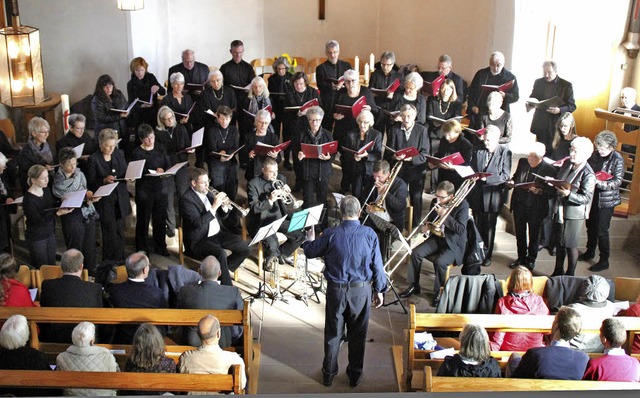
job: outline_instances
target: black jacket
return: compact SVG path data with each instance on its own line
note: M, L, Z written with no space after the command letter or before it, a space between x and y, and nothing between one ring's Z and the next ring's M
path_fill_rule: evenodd
M335 157L335 153L329 160L323 161L325 160L305 158L301 161L304 180L324 180L329 178L332 173L332 161ZM322 127L315 136L312 136L308 123L306 128L298 132L298 138L292 142L293 146L293 155L298 157L298 153L301 149L301 144L303 143L307 144L320 145L334 141L332 133Z
M572 185L571 194L567 197L562 197L558 196L557 206L563 206L563 219L587 219L589 215L594 193L596 182L596 178L591 167L588 163L572 178L567 177L570 173L572 166L571 161L567 161L560 167L556 178L570 182Z
M411 161L404 162L399 175L403 180L409 184L416 182L424 178L424 174L426 174L426 155L430 155L430 143L427 129L416 121L413 126L408 140L406 139L405 134L400 125L394 125L388 135L389 148L395 151L411 147L415 147L420 154L413 157ZM393 157L394 153L386 149L385 156L392 165L396 163Z
M259 228L268 224L287 215L287 210L282 200L278 200L271 206L268 200L270 193L274 190L272 182L265 180L261 173L248 182L247 192L249 205L251 210L248 216L248 231L251 235L255 235ZM277 179L286 184L287 182L286 178L283 174L278 174Z
M444 236L448 246L454 255L456 264L461 265L463 264L464 256L468 238L467 229L469 214L469 205L465 199L459 205L454 208L446 218L443 224ZM434 207L437 202L436 197L431 201L430 210ZM429 216L428 221L433 221L436 215L435 211ZM433 234L430 238L434 236Z
M214 215L209 211L207 211L204 204L193 189L187 189L180 202L180 212L182 219L184 243L185 247L185 252L189 255L193 252L200 242L207 238L209 227L209 223L214 219ZM218 209L216 216L219 219L224 218L222 209ZM207 197L211 203L213 203L214 195L208 192Z
M613 151L608 157L604 158L599 155L598 151L594 151L588 162L594 172L603 171L614 176L606 181L602 181L596 180L596 187L594 195L594 202L598 203L598 208L612 208L621 203L620 188L624 172L624 162L620 153Z
M385 197L385 206L394 225L402 232L404 228L405 213L407 205L407 199L408 191L407 184L399 177L396 178L391 185L387 194ZM362 191L362 195L368 195L371 191L374 184L374 181L372 177L368 177L365 181L364 187ZM378 197L377 192L374 191L369 199L367 203L377 202ZM366 196L359 199L363 204L366 199Z
M557 96L563 100L564 104L560 106L560 113L556 114L552 114L541 108L536 108L532 121L531 128L531 132L536 135L545 135L552 140L556 128L555 125L557 121L563 113L575 111L576 107L573 92L572 84L566 80L556 77L553 82L548 82L543 78L536 79L530 97L535 98L541 101Z
M124 110L127 108L128 104L127 100L124 95L120 90L114 88L110 102L105 95L93 96L91 102L91 107L95 123L95 132L99 134L100 131L105 128L110 128L116 130L120 138L124 138L124 134L126 127L125 119L121 117L121 113L112 111L109 109L119 109Z
M87 184L89 189L94 192L101 186L104 185L104 178L110 175L114 175L118 178L124 178L127 167L122 151L116 148L112 155L111 165L106 161L100 151L95 152L90 156L87 176ZM102 198L94 204L102 220L111 219L122 219L132 212L128 193L126 185L126 181L119 181L118 185L110 195Z
M498 212L505 200L505 182L509 180L511 169L511 153L506 145L499 144L488 165L485 167L486 160L489 155L489 151L485 148L478 148L472 153L471 166L475 172L487 172L493 174L484 181L478 180L470 194L468 199L471 207L474 211L474 215L483 212Z
M549 211L549 198L554 192L545 184L542 194L537 194L531 193L528 189L518 188L514 188L511 198L511 202L510 207L511 211L521 214L525 212L535 212L529 216L542 219L548 215ZM547 176L554 177L557 169L543 160L535 169L531 169L526 158L521 158L512 177L513 182L516 184L535 181L534 173L543 176Z
M316 78L318 90L319 90L322 102L322 106L325 111L325 114L330 114L332 111L335 103L336 93L332 86L332 81L329 79L338 79L343 76L345 72L351 68L351 64L342 60L338 60L336 64L332 64L327 60L316 67Z

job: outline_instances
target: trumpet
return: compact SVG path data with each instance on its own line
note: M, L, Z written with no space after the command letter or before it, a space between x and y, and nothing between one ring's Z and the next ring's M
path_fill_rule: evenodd
M243 217L247 216L250 211L250 209L244 208L235 202L228 198L221 204L224 206L230 205L239 211L242 217ZM208 188L208 191L215 195L219 194L221 192L212 188Z
M302 200L296 200L294 196L291 193L290 189L287 184L280 180L277 179L272 182L273 189L278 191L279 197L285 205L293 205L294 209L298 209L302 206L303 202Z

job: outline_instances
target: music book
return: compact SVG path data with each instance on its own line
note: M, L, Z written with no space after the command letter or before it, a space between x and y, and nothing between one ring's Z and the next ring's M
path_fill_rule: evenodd
M152 105L153 103L153 93L151 93L148 101L143 100L139 98L137 99L138 101L139 102L145 105Z
M445 163L450 163L454 165L459 165L465 162L463 158L460 153L461 152L456 152L456 153L446 156L442 158L438 158L433 156L426 155L427 161L435 165L439 166Z
M317 145L301 143L301 150L305 156L305 158L315 159L319 158L319 154L331 155L337 152L338 145L338 141L332 141L321 145Z
M186 114L174 111L174 114L177 115L184 117L188 117L191 112L195 106L196 103L194 102Z
M295 110L304 111L309 108L315 106L319 106L319 102L318 99L314 98L306 102L301 106L296 106L286 107L283 109L288 110Z
M432 81L430 82L423 81L422 91L426 93L431 96L437 97L440 88L446 79L445 75L440 75Z
M220 156L232 156L236 154L236 153L240 151L240 149L244 148L245 145L243 145L241 146L231 153L229 154L224 154L219 152L211 151L211 155L212 154Z
M467 166L459 165L454 167L454 168L459 175L464 178L484 178L488 177L492 175L492 173L480 172L475 172L471 166Z
M210 109L208 109L204 112L214 117L215 118L217 118L217 114Z
M535 98L528 98L525 103L530 106L534 107L538 109L546 109L550 107L559 107L563 105L564 101L558 96L551 97L552 98L540 101Z
M205 80L205 82L198 84L200 83L186 83L186 86L193 89L200 90L200 91L204 90L205 86L207 82Z
M487 91L496 91L505 92L513 87L515 83L515 79L500 85L481 85L481 89Z
M565 157L560 159L556 161L547 157L543 157L543 159L545 162L554 166L558 166L559 167L563 165L565 161L569 159L571 157L567 156Z
M256 114L253 113L245 109L242 110L248 115L255 119ZM271 105L269 105L262 109L271 113L272 112L272 108Z
M440 125L445 123L451 121L455 120L459 122L462 120L463 116L457 116L450 118L446 120L430 115L429 118Z
M108 184L101 186L97 189L93 195L94 198L103 197L109 196L117 186L118 186L119 182L113 182L115 183Z
M154 170L148 169L149 173L145 175L147 176L160 177L162 176L175 175L179 169L183 167L184 165L188 164L188 161L184 161L186 162L181 162L176 164L169 169L161 173L158 173L158 172Z
M116 179L116 181L134 179L138 179L142 177L143 168L146 161L144 158L140 160L132 161L128 164L126 172L124 178Z
M614 176L602 170L601 170L597 172L596 171L595 175L598 181L607 181L613 178L614 178Z
M393 152L395 156L400 156L405 155L405 158L409 158L411 157L418 156L420 153L414 146L402 149L396 150L393 149L385 145L384 146L385 148Z
M468 131L474 134L479 137L483 137L484 136L486 132L486 128L482 128L477 130L469 128L470 127L464 127L463 129Z
M120 113L128 113L135 105L139 100L138 101L138 98L134 99L125 110L113 108L109 109L112 111Z
M279 152L285 150L290 144L292 140L287 140L289 141L274 146L260 142L257 142L253 149L256 156L266 156L270 152Z
M23 203L24 197L22 196L19 197L13 200L13 202L9 204L7 203L2 203L1 205L5 206L14 205L18 205Z
M64 196L61 204L59 208L80 208L82 205L86 195L87 190L80 190L75 192L70 193Z
M337 79L328 77L327 79L331 81L332 83L337 84L343 83L345 79L344 76L342 76Z
M395 111L390 111L386 109L381 107L380 109L387 115L391 117L392 118L394 118L400 115L400 111L399 110Z
M248 93L250 91L251 87L251 83L247 84L249 85L243 87L234 85L230 85L230 87L232 87L234 89L246 92Z
M374 145L374 141L373 140L363 146L359 149L358 150L354 150L343 146L341 147L342 149L353 153L358 155L362 155L363 153L367 151Z
M538 182L532 181L534 182L528 182L518 183L514 184L514 188L523 189L527 190L531 188L540 188L540 184Z
M352 106L336 104L334 108L334 112L356 119L362 110L365 105L367 105L365 96L361 96Z
M386 95L390 93L394 93L400 86L400 81L397 77L387 88L379 89L370 87L370 89L374 94L379 95Z
M85 143L83 143L73 148L76 158L80 158L82 155L85 145Z
M543 176L539 175L535 173L531 173L535 176L539 178L545 182L557 188L568 189L572 189L572 184L564 180L560 180L552 178L553 177Z
M200 129L193 133L191 141L191 146L188 147L178 152L179 153L181 153L186 152L198 147L202 146L204 133L204 127L200 128Z

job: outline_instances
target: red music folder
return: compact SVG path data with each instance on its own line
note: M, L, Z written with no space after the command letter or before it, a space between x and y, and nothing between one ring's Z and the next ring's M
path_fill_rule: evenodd
M335 113L343 114L344 115L356 119L362 110L365 105L367 105L365 96L361 96L352 106L344 105L335 105L334 110Z
M614 176L602 170L597 172L596 171L595 175L598 181L607 181L613 178L614 178Z
M373 140L371 141L357 150L355 150L342 146L342 149L353 153L358 155L362 155L363 153L367 151L374 145L374 141Z
M266 156L268 152L279 152L286 149L290 144L292 140L290 140L275 146L270 145L259 142L254 146L253 150L256 156Z
M515 79L500 85L481 85L481 89L487 91L496 91L505 92L513 87L515 83Z
M482 128L477 130L466 127L462 128L472 133L481 138L482 137L484 136L486 132L486 128Z
M379 89L370 87L370 90L376 95L387 95L390 93L394 93L400 86L400 81L397 77L387 88Z
M314 98L306 102L301 106L296 106L286 107L283 109L288 110L298 110L302 112L311 107L315 106L319 106L319 102L318 99Z
M438 77L431 82L423 82L423 84L422 91L426 93L431 96L437 97L440 88L444 82L446 80L445 75L439 75Z
M301 143L301 150L305 156L305 158L315 159L319 158L319 154L331 155L337 152L338 145L338 141L332 141L321 145L317 145Z
M414 146L402 149L396 150L393 149L385 145L384 145L386 149L387 149L393 152L395 156L400 156L405 155L405 158L409 158L411 157L418 156L420 153Z
M557 188L568 189L572 189L572 184L564 180L560 180L556 179L546 176L542 176L535 173L533 173L533 175L539 178L543 181Z
M465 162L463 158L460 153L461 152L456 152L456 153L446 156L442 158L439 158L432 156L427 155L426 157L428 162L438 166L442 165L444 163L450 163L454 165L459 165Z

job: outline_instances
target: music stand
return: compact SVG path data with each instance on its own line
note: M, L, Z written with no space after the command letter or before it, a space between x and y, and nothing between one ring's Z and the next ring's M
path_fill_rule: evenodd
M372 221L377 228L385 233L385 236L401 240L403 246L407 247L410 254L411 252L410 244L408 244L397 227L391 223L378 216L374 213L370 213ZM388 280L390 289L395 296L395 300L383 304L384 307L398 303L400 304L405 314L408 313L405 306L395 288L391 279L391 273L388 273L384 270ZM391 239L388 244L390 246L392 241Z
M272 235L276 234L279 229L286 218L286 216L280 218L267 225L260 228L253 238L249 246L257 243ZM263 278L262 282L259 282L258 290L255 294L251 295L252 301L255 299L265 299L265 290L267 289L266 278L266 270L263 273ZM285 302L286 300L273 290L269 288L272 299L271 306L277 298ZM263 257L263 270L267 259ZM278 284L279 280L276 274L276 283Z
M322 216L324 205L321 204L316 206L302 210L293 214L291 220L287 233L311 227L312 228L322 220ZM320 302L317 292L322 290L322 276L320 279L318 285L314 285L315 279L309 274L308 267L308 259L305 255L304 271L302 275L297 277L291 284L284 289L283 293L289 291L296 283L300 281L304 282L305 286L304 292L295 298L304 302L308 307L308 300L309 296L306 291L306 287L307 285L312 288L317 303L319 304Z

